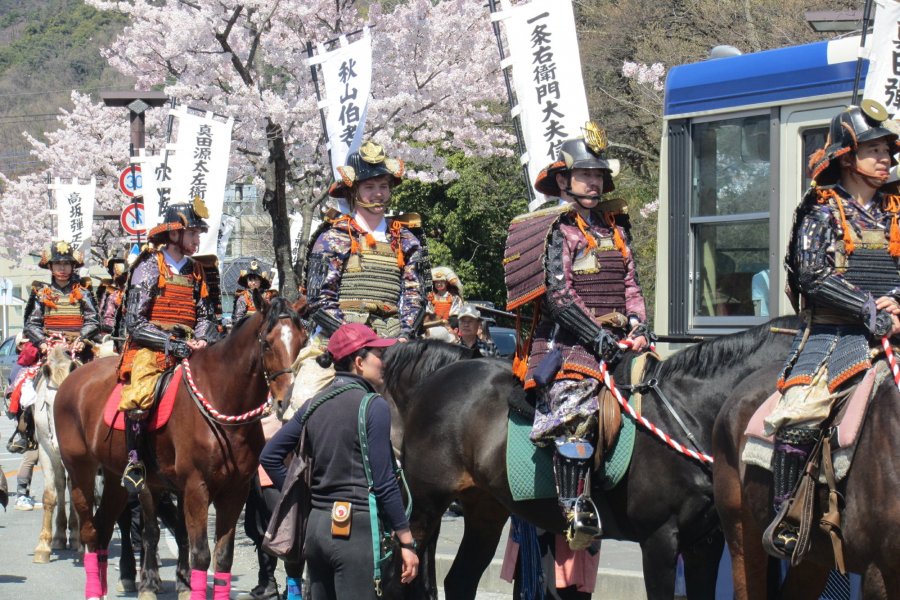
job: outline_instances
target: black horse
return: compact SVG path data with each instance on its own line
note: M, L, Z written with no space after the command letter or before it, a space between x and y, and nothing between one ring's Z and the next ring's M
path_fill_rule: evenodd
M475 598L478 581L494 555L506 520L511 512L548 531L564 532L565 523L555 499L514 502L507 484L505 449L510 398L522 397L521 386L506 362L494 359L459 360L468 356L467 351L433 341L394 345L386 355L385 380L389 396L396 405L404 465L414 501L412 521L413 533L420 545L420 578L406 590L406 597L436 597L434 553L441 517L454 497L463 504L465 531L457 555L443 585L448 600ZM672 450L639 426L631 466L622 481L607 493L595 488L606 537L641 543L646 590L649 600L670 600L674 593L677 554L683 554L688 594L693 599L714 599L718 564L724 542L713 499L711 469ZM710 451L712 426L725 399L737 383L772 359L788 353L791 337L774 330L798 327L799 319L781 318L747 331L700 343L651 366L645 379L654 378L704 452ZM645 396L642 415L679 441L687 441L670 413L652 393Z

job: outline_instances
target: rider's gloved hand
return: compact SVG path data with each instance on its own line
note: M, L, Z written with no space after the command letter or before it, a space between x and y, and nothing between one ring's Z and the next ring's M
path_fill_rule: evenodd
M166 342L166 354L174 357L178 359L184 359L189 357L192 351L186 342L181 340L173 340L171 339Z
M606 362L612 364L618 360L621 354L621 350L618 346L618 340L607 330L603 329L592 341L592 349L597 356Z

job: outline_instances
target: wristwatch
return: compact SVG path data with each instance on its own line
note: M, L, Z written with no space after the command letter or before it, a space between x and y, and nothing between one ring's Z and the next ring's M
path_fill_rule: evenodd
M413 552L417 551L417 545L415 540L414 539L412 543L405 543L397 541L400 547L400 548L415 551Z

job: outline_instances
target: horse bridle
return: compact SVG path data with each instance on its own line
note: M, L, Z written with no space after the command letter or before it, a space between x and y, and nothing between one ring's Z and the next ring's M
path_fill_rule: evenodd
M279 376L291 373L293 372L291 366L271 373L266 369L264 358L262 361L263 371L263 375L266 382L267 386L271 386ZM265 339L267 332L263 334L258 335L258 341L260 348L261 356L264 356L268 344ZM289 313L280 313L277 318L278 320L287 319L293 319L293 315Z

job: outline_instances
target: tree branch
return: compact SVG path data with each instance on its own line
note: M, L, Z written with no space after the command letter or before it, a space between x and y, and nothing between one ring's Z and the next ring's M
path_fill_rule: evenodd
M228 38L233 27L243 9L243 6L238 6L233 13L226 26L225 31L221 33L217 32L214 35L224 51L230 54L232 63L240 77L248 87L253 85L253 79L251 73L242 63L230 45Z

